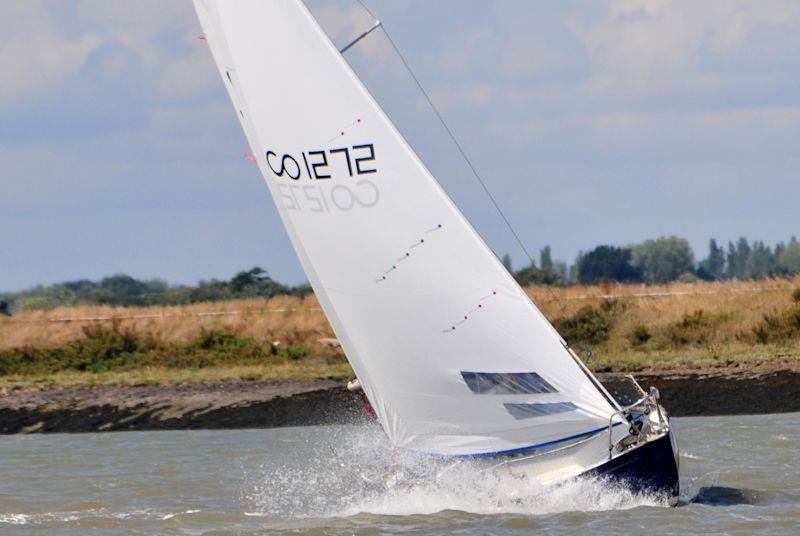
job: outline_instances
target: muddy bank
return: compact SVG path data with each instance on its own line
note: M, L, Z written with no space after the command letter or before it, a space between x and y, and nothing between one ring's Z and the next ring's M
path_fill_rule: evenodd
M0 398L0 434L26 433L85 432L137 430L219 429L232 428L258 428L326 424L337 422L356 422L363 417L363 411L354 397L340 382L322 380L310 382L280 381L227 381L168 386L155 385L119 387L67 388L27 391L13 391Z
M636 375L637 380L646 390L650 385L659 388L662 403L672 416L705 416L779 413L800 411L800 373L793 371L779 371L760 376L743 376L727 375L707 376L699 374L657 375ZM617 395L623 381L619 376L603 375L602 382L621 402L626 398Z
M14 391L0 395L0 433L96 432L101 431L254 428L360 422L365 420L365 415L356 398L339 382L322 380L310 382L275 381L259 382L242 381L210 382L186 385L76 388L62 388L32 391ZM769 367L743 370L716 369L712 370L647 372L637 374L636 378L643 387L655 386L660 390L664 404L673 416L752 414L800 411L800 372L793 367L779 369ZM622 374L600 374L601 381L621 402L634 396L630 383Z

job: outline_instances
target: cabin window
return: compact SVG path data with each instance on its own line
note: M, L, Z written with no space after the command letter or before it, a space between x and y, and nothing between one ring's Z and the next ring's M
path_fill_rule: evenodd
M464 380L473 393L480 394L524 394L553 393L557 390L538 374L534 372L514 373L495 373L461 372Z
M511 416L518 420L549 415L577 410L577 406L571 402L557 402L553 403L535 403L529 404L509 403L505 403L504 406Z

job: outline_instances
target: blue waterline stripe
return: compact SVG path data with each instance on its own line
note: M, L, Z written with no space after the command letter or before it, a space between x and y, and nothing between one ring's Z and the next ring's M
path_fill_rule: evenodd
M517 454L575 439L586 437L593 435L608 429L608 425L599 428L585 432L562 438L538 444L500 451L470 454L457 455L449 456L456 458L478 458ZM612 425L613 428L624 423L620 422L617 422Z

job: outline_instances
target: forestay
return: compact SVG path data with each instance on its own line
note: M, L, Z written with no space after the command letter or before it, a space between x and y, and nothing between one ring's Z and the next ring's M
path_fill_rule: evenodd
M614 409L575 361L555 331L480 238L386 116L300 0L194 0L204 32L261 171L310 282L387 435L395 445L443 455L477 455L521 449L595 431L605 426Z

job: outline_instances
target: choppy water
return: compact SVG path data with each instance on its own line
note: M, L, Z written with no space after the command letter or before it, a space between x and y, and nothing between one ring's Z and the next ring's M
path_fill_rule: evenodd
M347 427L316 427L267 430L156 432L0 437L0 534L80 534L93 533L156 534L254 534L288 532L307 534L457 533L465 534L549 532L559 534L592 533L731 534L800 534L800 414L760 416L674 419L682 450L682 505L671 509L656 498L634 496L593 481L577 481L554 488L536 488L516 480L488 477L463 464L442 474L430 461L389 452L378 429ZM390 490L371 480L393 471L395 484Z

